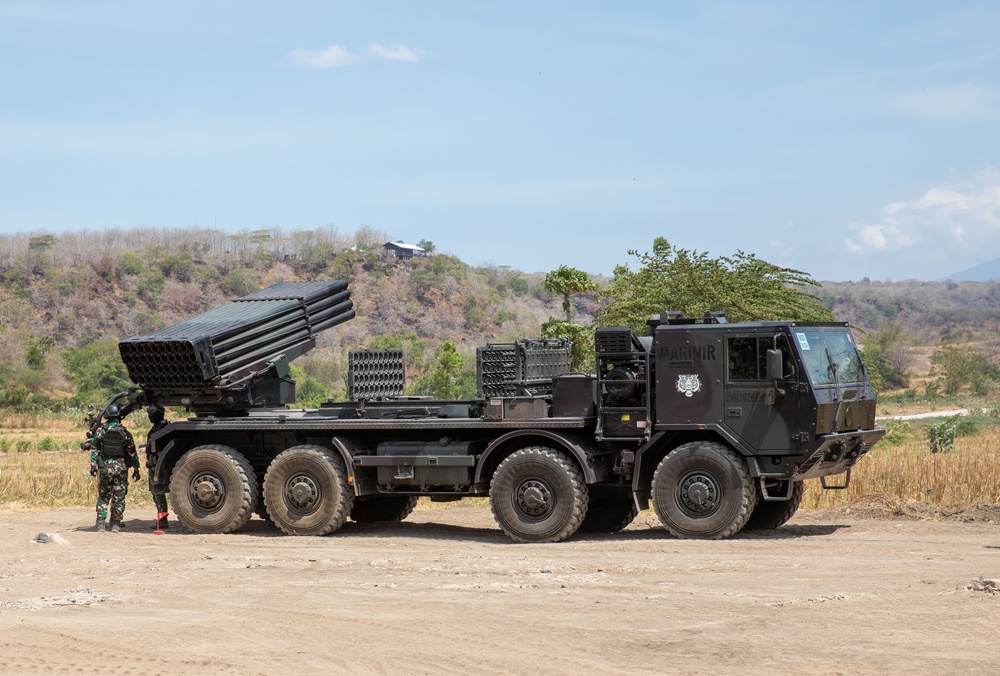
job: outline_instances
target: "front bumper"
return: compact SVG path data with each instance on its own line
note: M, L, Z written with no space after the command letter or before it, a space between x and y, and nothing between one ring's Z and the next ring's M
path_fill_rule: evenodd
M795 481L841 474L856 464L885 433L884 429L871 430L823 435L817 439L820 445L792 461L792 473L790 478Z

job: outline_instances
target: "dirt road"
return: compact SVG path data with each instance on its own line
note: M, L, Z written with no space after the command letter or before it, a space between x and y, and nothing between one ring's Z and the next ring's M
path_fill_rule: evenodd
M150 534L149 510L133 509L126 513L127 530L119 534L92 532L93 514L89 509L0 514L0 673L260 673L543 673L1000 674L1000 594L966 588L974 578L1000 579L1000 524L987 522L874 520L840 512L802 512L787 526L767 534L748 534L721 542L676 540L658 527L652 514L644 511L628 530L613 536L578 537L561 544L513 545L502 536L486 507L459 505L445 509L419 509L403 523L377 526L348 523L338 535L320 538L289 538L255 519L238 535ZM68 544L32 542L39 532L60 534Z

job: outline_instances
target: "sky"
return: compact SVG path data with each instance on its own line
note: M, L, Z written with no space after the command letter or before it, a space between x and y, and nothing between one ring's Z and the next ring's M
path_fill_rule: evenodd
M411 244L423 239L471 264L507 266L530 273L566 265L602 276L636 260L628 251L651 252L654 237L716 257L743 251L828 281L938 279L1000 256L1000 3L968 1L690 2L476 2L32 1L0 1L0 233L47 233L129 227L308 230L333 226L348 235L364 224Z

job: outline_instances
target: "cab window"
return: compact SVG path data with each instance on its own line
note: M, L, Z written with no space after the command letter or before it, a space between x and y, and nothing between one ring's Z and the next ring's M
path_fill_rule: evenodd
M796 375L795 361L786 336L780 334L776 340L771 337L733 337L728 339L728 377L730 381L763 381L766 377L767 351L776 347L782 352L783 371L781 379L790 380L795 379Z
M758 346L758 339L753 337L734 337L728 339L728 380L759 380L758 374L760 360Z

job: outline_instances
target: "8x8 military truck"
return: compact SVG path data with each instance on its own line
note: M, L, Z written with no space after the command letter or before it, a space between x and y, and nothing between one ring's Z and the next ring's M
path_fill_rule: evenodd
M476 400L448 401L402 396L402 353L391 351L351 352L348 400L326 402L317 409L293 409L294 383L289 377L288 362L315 346L317 333L355 316L347 282L278 283L151 335L122 340L119 351L135 386L109 400L128 412L149 404L187 407L192 417L172 423L147 439L155 462L154 483L169 492L176 516L190 531L225 534L242 529L255 512L290 535L328 535L350 519L362 523L405 519L421 495L440 502L487 495L497 524L517 542L556 542L582 531L611 533L627 526L650 501L665 529L680 538L727 538L746 528L776 528L799 508L805 479L820 478L825 488L845 488L852 468L885 432L875 428L875 396L846 323L757 322L728 324L718 313L692 319L668 311L649 319L650 337L641 337L629 328L596 329L596 374L569 373L559 345L527 342L480 354L480 395ZM498 374L489 354L507 357L506 372ZM825 478L844 475L834 486Z

